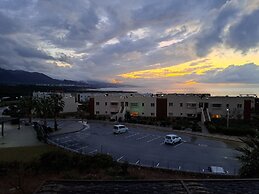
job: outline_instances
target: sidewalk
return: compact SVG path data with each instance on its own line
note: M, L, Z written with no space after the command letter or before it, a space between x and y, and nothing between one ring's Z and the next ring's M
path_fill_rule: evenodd
M32 126L26 126L23 124L21 124L20 129L20 130L17 129L17 125L12 125L8 123L9 124L5 124L5 126L4 137L0 136L0 150L1 148L14 147L31 146L40 145L45 145L37 139L35 130L34 130Z

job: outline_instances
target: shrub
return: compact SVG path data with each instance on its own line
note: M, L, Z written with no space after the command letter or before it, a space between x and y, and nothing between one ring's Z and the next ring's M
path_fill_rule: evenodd
M72 165L71 155L70 157L67 153L59 151L52 151L47 153L42 154L39 160L41 166L43 170L56 171L58 172L62 170L66 170L71 169Z

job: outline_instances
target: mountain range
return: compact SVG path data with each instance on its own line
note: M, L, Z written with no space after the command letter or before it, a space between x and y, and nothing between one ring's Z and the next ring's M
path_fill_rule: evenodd
M97 81L91 80L86 82L82 81L64 80L62 80L54 79L42 73L35 72L31 72L19 70L8 70L0 68L0 84L5 85L40 85L61 86L80 86L90 88L98 88L117 87L121 87L117 84L115 84L101 81Z

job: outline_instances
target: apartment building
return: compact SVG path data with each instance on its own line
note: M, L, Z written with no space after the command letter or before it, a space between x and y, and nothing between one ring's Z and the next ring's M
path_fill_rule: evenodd
M56 93L62 96L62 100L64 101L64 107L62 113L68 113L77 112L78 104L76 101L75 96L74 96L70 93ZM51 92L33 92L33 97L36 98L40 98L47 97L51 95Z
M204 122L213 118L224 118L228 117L234 119L243 119L250 120L252 110L258 107L258 97L249 95L232 97L226 96L212 96L209 94L158 94L154 95L150 94L142 95L143 94L133 93L135 94L111 95L98 95L90 98L90 111L91 115L100 115L117 119L119 118L123 119L127 110L131 116L155 117L159 119L170 117L178 117L199 118Z

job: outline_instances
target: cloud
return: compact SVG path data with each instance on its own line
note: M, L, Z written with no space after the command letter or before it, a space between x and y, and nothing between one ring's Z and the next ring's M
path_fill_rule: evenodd
M238 9L230 4L231 3L227 4L218 11L219 13L216 14L215 19L211 21L204 23L204 28L203 28L201 33L199 34L197 38L196 49L198 55L203 57L207 55L216 44L223 43L224 34L223 36L223 34L226 27L229 23L229 21L234 19L238 13ZM210 16L213 17L213 15Z
M259 21L258 23L259 15L259 9L256 10L249 14L244 16L239 22L234 25L230 27L228 36L227 37L227 43L232 47L238 50L239 50L246 52L250 49L254 48L258 45L259 41Z
M215 70L209 71L207 72L198 79L199 82L206 83L241 83L254 84L258 84L259 82L259 66L255 64L251 63L249 64L245 64L241 66L230 65L230 66L222 70Z

